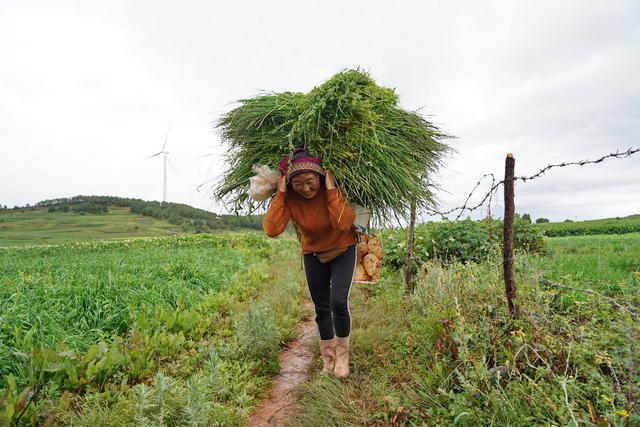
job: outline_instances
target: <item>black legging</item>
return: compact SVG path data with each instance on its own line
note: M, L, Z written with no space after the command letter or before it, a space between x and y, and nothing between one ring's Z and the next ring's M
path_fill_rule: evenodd
M316 320L321 340L334 338L334 326L337 337L345 337L350 335L351 320L348 305L348 298L354 274L356 259L356 246L352 245L342 254L330 262L324 264L320 263L314 254L304 254L304 268L310 293L315 306Z

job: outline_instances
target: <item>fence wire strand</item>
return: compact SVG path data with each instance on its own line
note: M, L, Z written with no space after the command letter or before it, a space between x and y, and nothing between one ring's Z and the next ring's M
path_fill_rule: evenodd
M428 209L427 213L431 215L438 215L444 219L448 215L460 210L454 221L458 221L462 216L466 212L470 213L481 207L487 203L489 204L488 210L489 216L491 202L495 194L498 190L505 182L505 180L495 182L495 175L491 173L487 173L481 177L467 197L463 205L443 212L435 209ZM570 166L584 166L590 164L598 164L609 158L627 158L640 152L640 148L630 148L622 152L618 150L614 152L593 160L584 160L569 162L565 162L554 164L549 164L534 174L529 176L515 176L513 181L520 181L525 182L533 180L543 175L551 169ZM486 177L492 177L492 182L489 191L481 198L480 202L470 207L468 205L470 200L482 182Z

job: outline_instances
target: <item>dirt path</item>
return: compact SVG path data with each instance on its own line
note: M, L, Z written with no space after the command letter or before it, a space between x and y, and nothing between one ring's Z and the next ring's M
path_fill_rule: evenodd
M300 338L293 342L280 356L281 371L275 378L270 397L258 406L249 423L250 427L275 426L283 426L285 421L296 409L297 400L294 392L296 387L305 381L315 358L316 346L314 342L317 338L316 324L313 318L314 309L311 301L306 301L305 306L309 313L308 317L299 325L299 334Z

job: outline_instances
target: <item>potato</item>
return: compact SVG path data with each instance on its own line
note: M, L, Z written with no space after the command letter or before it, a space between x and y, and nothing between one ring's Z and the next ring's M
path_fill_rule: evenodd
M366 241L361 241L357 246L357 252L363 256L365 255L369 252L368 245Z
M380 259L383 259L383 250L379 243L370 240L368 244L368 253L371 253L375 255Z
M356 266L356 270L354 278L355 281L369 281L369 277L366 273L364 268L362 264L358 263Z
M379 259L383 259L383 251L380 239L376 236L370 236L368 240L367 245L368 253L372 253L376 255Z
M379 258L373 254L368 254L364 256L362 265L363 265L365 272L366 270L367 275L372 276L375 274L378 269Z

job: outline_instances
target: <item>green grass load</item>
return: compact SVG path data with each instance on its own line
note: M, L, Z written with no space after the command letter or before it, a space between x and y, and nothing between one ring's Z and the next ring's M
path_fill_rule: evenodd
M385 223L389 219L408 216L411 201L416 200L418 209L435 205L433 175L450 149L443 141L449 137L419 114L402 109L398 104L398 96L393 89L378 86L368 73L359 70L344 70L307 94L290 92L265 94L249 99L240 100L238 107L223 115L216 125L229 149L227 168L222 179L214 190L214 196L225 201L236 211L251 211L262 204L249 199L247 193L253 164L265 164L276 170L281 158L292 153L301 137L309 151L323 160L323 166L333 172L340 189L351 202L371 209L375 218Z

